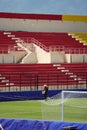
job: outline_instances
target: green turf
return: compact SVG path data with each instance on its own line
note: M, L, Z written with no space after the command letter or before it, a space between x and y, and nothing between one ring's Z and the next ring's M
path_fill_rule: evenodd
M7 102L0 102L0 118L14 118L29 119L42 119L42 114L41 103L42 102L38 101L34 100L36 101L23 101ZM64 114L64 120L67 121L87 122L87 107L83 108L80 108L67 105L70 103L66 103L64 109L65 113ZM43 110L45 107L47 112L46 115L48 118L48 120L56 120L56 117L57 115L60 116L60 121L61 119L61 105L55 106L57 107L53 106L48 106L46 109L45 104L43 104ZM50 117L55 116L52 118ZM86 102L87 100L87 99L85 100ZM43 113L44 115L44 112Z
M38 119L36 118L41 119L41 113L40 106L40 102L36 101L17 101L13 102L0 102L0 117L9 118L19 118L34 119Z

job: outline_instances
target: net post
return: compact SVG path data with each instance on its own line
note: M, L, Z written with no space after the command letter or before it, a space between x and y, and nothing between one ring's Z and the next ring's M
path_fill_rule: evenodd
M64 121L64 92L62 90L62 121Z

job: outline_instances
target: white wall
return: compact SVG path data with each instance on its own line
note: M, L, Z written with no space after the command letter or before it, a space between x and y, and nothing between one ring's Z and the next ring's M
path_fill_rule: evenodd
M70 63L71 61L71 54L65 54L66 63Z
M23 59L21 63L27 63L28 64L29 63L31 64L35 63L33 64L37 63L37 57L36 52L32 52L31 54L27 54L25 58Z
M61 52L47 52L43 50L43 49L36 45L34 45L36 49L35 50L37 55L38 63L64 63L66 59L65 60L65 56L64 52L59 53Z
M65 61L65 56L64 52L50 52L51 54L51 63L64 63Z
M51 63L51 58L50 53L45 51L38 46L36 45L34 45L36 49L35 49L37 56L38 63Z
M38 32L42 31L43 32L87 32L87 22L77 22L67 21L51 20L37 20L21 19L12 19L4 18L0 18L0 30L9 31L33 31L31 32L35 31Z
M4 55L2 54L0 54L0 64L4 63Z
M19 52L21 51L16 51L18 52L13 52L6 54L0 54L0 61L1 65L3 63L17 63L24 57L25 53L24 51Z
M84 57L84 62L87 63L87 54L85 54Z
M72 54L71 62L74 63L83 63L83 54Z
M85 54L65 54L66 56L66 62L69 63L84 63L82 62L87 63L87 54L83 55Z

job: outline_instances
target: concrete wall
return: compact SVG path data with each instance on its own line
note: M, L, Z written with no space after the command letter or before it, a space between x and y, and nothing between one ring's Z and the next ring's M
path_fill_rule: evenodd
M31 54L27 54L25 58L23 59L21 63L31 63L29 64L37 63L37 56L36 52L32 52Z
M25 52L14 52L7 54L0 54L0 64L5 63L87 63L87 55L85 54L77 54L79 55L75 54L66 54L63 52L47 52L43 50L43 49L36 45L34 45L35 47L35 52L30 52L32 53L26 56ZM22 60L23 58L23 62ZM24 58L25 57L27 58Z
M51 63L62 63L67 62L65 60L65 56L64 52L50 52L51 54Z
M85 54L83 55L84 59L84 62L87 63L87 54Z
M33 31L39 32L43 31L41 32L87 32L87 22L70 21L66 21L50 20L38 20L22 19L14 19L4 18L0 18L0 30L5 31L30 31L34 32Z
M45 51L38 46L37 45L33 45L37 48L35 50L37 55L38 63L51 63L51 58L50 53Z
M67 63L87 63L87 54L65 54L65 58Z
M0 54L0 64L5 63L16 63L20 62L21 59L25 56L25 52L23 50L22 52L16 51L18 52L13 52L6 54Z

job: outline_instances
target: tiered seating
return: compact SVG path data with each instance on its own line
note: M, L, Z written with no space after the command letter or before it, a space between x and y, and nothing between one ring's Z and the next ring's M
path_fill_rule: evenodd
M2 66L0 66L1 74L1 76L5 76L5 78L10 80L10 82L11 83L15 83L12 85L20 86L20 82L21 82L21 86L34 86L36 84L37 81L38 83L39 86L45 84L43 83L47 83L48 84L51 80L51 85L53 81L54 85L55 84L54 80L57 78L50 77L55 75L57 74L55 74L57 70L57 69L52 66L54 65L50 64L32 64L30 65L26 64L22 65L24 64L9 65L11 64L7 65L5 64ZM9 73L10 75L10 79L9 78ZM38 77L38 81L35 80L37 80L37 79ZM49 76L49 80L48 78ZM51 76L50 75L51 73Z
M73 32L75 33L70 33L72 36L78 40L86 45L87 45L87 33L79 33L75 32L77 33Z
M8 49L14 45L16 43L14 41L9 38L10 37L5 36L3 32L0 32L0 51L3 53L8 53Z
M51 50L55 50L55 49L59 51L65 51L65 53L71 53L69 52L74 53L78 53L77 49L82 51L80 52L83 53L82 49L83 51L83 49L87 50L87 46L83 47L85 46L82 44L74 38L70 37L72 36L67 34L69 33L54 33L50 32L52 33L48 32L12 32L13 36L14 34L15 36L20 38L26 42L29 42L27 43L31 42L31 40L35 43L39 45L41 47L47 51L51 51L50 50L51 47ZM75 49L76 49L76 52L72 50Z
M30 87L28 88L37 86L35 87L43 86L45 84L49 85L49 87L51 86L55 86L59 87L62 86L63 88L68 86L68 87L72 85L76 87L77 83L79 84L77 85L86 84L86 73L83 72L86 71L87 73L87 64L70 64L72 65L64 64L3 64L1 65L0 66L0 85L1 89L3 87L9 88L14 87L12 88L18 87L16 88L28 87ZM83 70L80 69L84 68L83 69ZM80 67L77 67L78 66Z
M38 45L42 48L47 51L55 51L53 50L60 51L64 51L66 53L79 53L77 52L83 53L87 53L87 45L84 46L84 41L86 42L87 38L86 39L87 35L87 34L81 33L73 33L75 34L71 33L70 35L67 33L59 33L45 32L8 32L8 34L5 33L7 32L0 32L0 42L1 50L4 52L8 52L8 48L10 48L16 46L17 48L17 42L21 43L20 42L21 40L26 43L30 43L33 42ZM76 37L78 37L83 40L81 41L78 40L74 37L73 39L72 35L76 35ZM12 38L19 38L19 40L15 40ZM13 35L13 37L9 37L9 33L10 33L10 36ZM83 42L83 43L79 43L82 42Z
M9 49L11 52L11 50L14 51L18 50L19 47L17 45L15 41L16 40L14 40L3 32L0 32L0 53L8 53Z
M87 75L86 77L87 71L87 63L75 63L77 64L73 63L71 64L62 64L58 65L58 69L60 70L71 78L72 78L78 82L78 84L81 83L85 83L86 85ZM56 64L55 66L57 66Z

